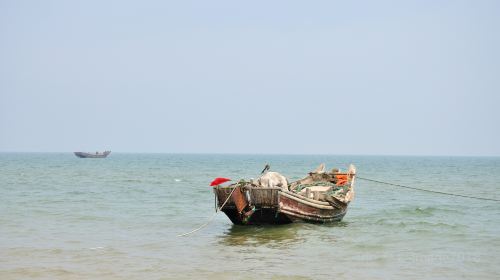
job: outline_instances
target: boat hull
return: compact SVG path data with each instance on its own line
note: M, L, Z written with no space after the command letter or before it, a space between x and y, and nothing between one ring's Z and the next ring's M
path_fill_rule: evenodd
M246 220L242 218L241 214L238 212L236 208L229 208L221 209L231 221L233 224L240 225L262 225L266 224L270 225L287 224L294 222L294 220L291 220L288 216L277 211L277 209L268 208L260 209L256 210L252 215L250 219Z
M346 213L348 205L335 207L330 205L316 203L310 200L303 199L292 193L282 192L280 195L280 203L279 212L283 213L290 219L295 222L325 223L337 222L342 220Z
M74 152L75 156L79 157L80 158L106 158L110 153L111 152L107 151L101 154L96 154L81 152Z

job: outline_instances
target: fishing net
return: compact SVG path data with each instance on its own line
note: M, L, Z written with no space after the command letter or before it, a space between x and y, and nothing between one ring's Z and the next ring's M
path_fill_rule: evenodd
M340 197L345 196L349 189L349 185L348 184L344 185L336 185L335 183L329 182L313 182L313 183L297 185L294 191L294 192L299 193L303 190L309 187L316 187L320 186L325 187L329 187L329 188L324 194L328 196L333 196Z

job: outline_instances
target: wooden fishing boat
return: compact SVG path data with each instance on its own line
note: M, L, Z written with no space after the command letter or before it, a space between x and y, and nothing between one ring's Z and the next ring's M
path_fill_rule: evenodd
M94 153L78 152L74 152L75 155L80 158L105 158L112 152L110 151L105 151L101 153L98 152Z
M344 174L335 170L325 173L323 164L323 170L318 169L302 179L291 183L284 187L261 187L256 180L248 181L241 180L237 183L226 186L215 185L214 191L218 208L225 213L234 224L244 225L267 224L283 224L295 222L326 223L341 221L347 211L347 207L354 197L355 168L352 164Z

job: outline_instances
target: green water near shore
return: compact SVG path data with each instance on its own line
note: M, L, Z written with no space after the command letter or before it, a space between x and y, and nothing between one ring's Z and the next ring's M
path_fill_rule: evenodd
M70 154L31 154L1 153L0 161L0 279L192 279L252 279L256 278L327 279L337 278L362 279L454 279L458 278L496 279L500 277L498 262L500 255L500 203L445 196L402 189L359 180L356 185L356 197L343 221L329 225L300 224L252 227L235 226L221 213L208 227L188 237L180 238L176 236L193 229L206 221L214 211L214 196L208 184L213 178L222 176L234 179L257 177L265 163L292 180L300 178L323 161L330 167L346 168L350 162L356 165L360 176L441 191L500 199L500 157L403 157L359 156L201 155L130 154L113 153L106 159L79 159Z

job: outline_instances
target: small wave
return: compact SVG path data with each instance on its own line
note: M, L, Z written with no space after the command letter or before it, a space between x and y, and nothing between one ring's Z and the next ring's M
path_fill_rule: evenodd
M377 251L385 248L385 247L384 243L375 243L373 244L360 242L353 245L356 248L364 251L369 250L373 250Z
M392 218L381 218L377 220L376 219L375 224L380 225L388 226L405 227L406 225L407 224L402 221L399 221Z
M143 182L141 181L143 180L133 179L126 179L122 181L126 182L139 183Z
M409 232L418 231L434 231L442 229L451 229L456 230L466 228L467 226L462 224L442 222L443 221L428 221L427 219L421 218L414 219L408 218L403 221L397 219L391 218L381 218L376 220L375 220L374 224L383 226L388 227L394 227L402 229L406 227Z
M179 179L174 179L175 182L181 182L183 180Z
M423 216L428 217L444 213L458 213L456 212L460 210L459 209L455 209L453 210L445 208L432 206L428 206L430 207L406 207L399 210L398 213L401 214L416 216Z
M443 229L447 228L450 229L458 229L467 228L467 226L463 224L451 223L438 222L420 221L415 221L417 222L413 222L412 225L417 226L419 226L421 228L430 228L435 229L439 228Z
M436 213L434 212L440 210L434 207L415 207L417 208L412 207L410 208L404 208L399 210L398 212L402 214L414 215L425 216L431 216Z
M80 191L71 191L66 193L69 195L84 195L88 193L81 191Z

